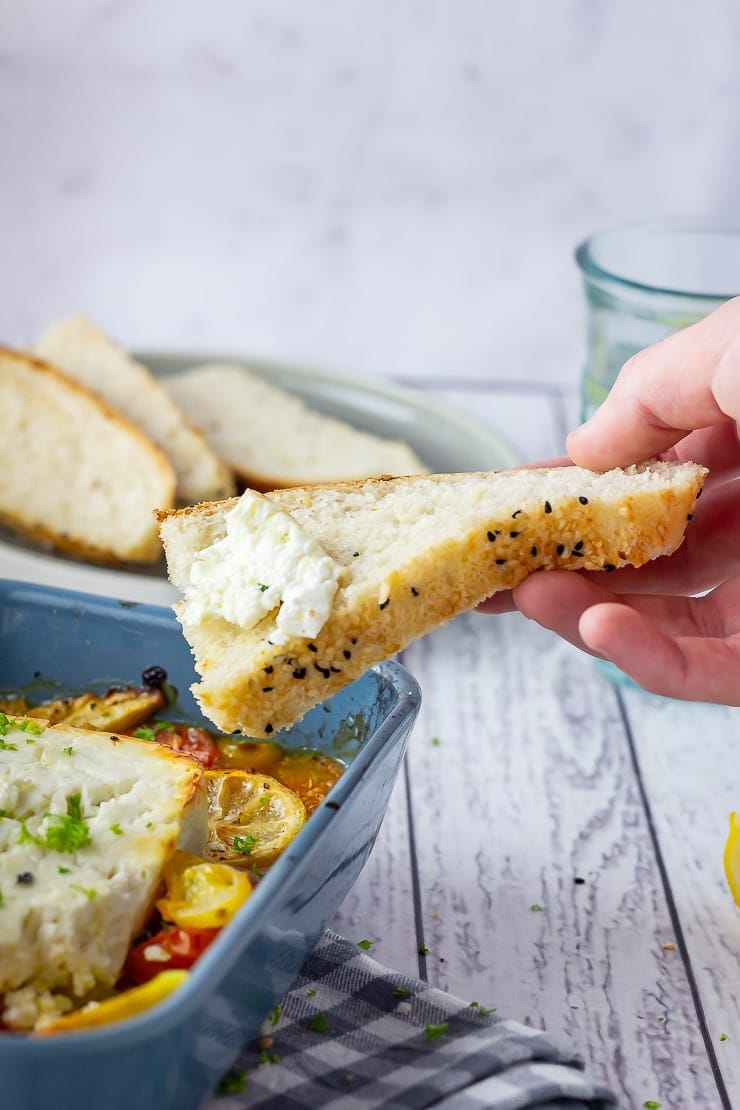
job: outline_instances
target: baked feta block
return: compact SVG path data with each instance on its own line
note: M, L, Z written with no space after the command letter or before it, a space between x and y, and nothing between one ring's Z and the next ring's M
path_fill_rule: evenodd
M176 847L199 853L207 839L207 802L202 771L195 762L154 743L116 735L0 716L0 988L2 1019L11 1028L31 1028L43 1013L61 1012L85 1000L108 995L122 969L130 943L148 917L161 885L162 869Z

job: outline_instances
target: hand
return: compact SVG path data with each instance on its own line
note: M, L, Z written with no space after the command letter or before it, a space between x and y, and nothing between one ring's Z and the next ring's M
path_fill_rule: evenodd
M701 322L637 354L625 364L609 396L591 420L568 436L567 448L575 464L602 471L655 456L700 462L711 471L682 547L671 557L659 559L641 568L624 568L609 575L579 572L541 572L530 576L509 595L496 595L481 608L498 613L514 607L589 652L610 660L647 690L667 696L740 705L740 484L734 480L740 473L740 298L734 299Z

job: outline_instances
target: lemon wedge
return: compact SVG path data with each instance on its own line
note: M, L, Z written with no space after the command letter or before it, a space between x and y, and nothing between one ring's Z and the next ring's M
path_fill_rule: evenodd
M209 837L204 853L208 858L247 868L264 868L273 863L301 829L306 819L306 807L298 795L271 776L234 769L224 771L210 770L205 773L209 802Z
M736 904L740 907L740 815L733 811L730 815L730 828L724 851L724 869L727 882Z

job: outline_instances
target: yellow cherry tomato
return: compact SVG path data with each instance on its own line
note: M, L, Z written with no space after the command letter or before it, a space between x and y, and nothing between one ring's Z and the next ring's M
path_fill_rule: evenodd
M251 883L245 874L230 866L192 855L182 851L176 851L164 870L166 895L155 903L162 918L183 928L220 928L230 920L252 891Z
M734 811L730 816L730 829L724 851L724 868L727 882L736 904L740 907L740 815Z
M123 991L99 1003L92 1003L78 1010L57 1017L46 1022L36 1031L36 1035L75 1031L97 1027L129 1018L161 1002L187 979L189 972L182 970L167 970L160 973L144 984Z
M209 802L209 836L204 855L210 858L229 862L232 866L261 869L272 864L300 830L306 819L306 808L300 798L291 790L267 774L257 774L235 769L221 771L215 770L205 771Z

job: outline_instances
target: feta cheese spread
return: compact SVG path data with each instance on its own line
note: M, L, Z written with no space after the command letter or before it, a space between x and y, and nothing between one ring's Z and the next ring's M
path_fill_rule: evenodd
M284 644L292 637L310 638L316 636L328 619L339 582L341 567L309 536L304 532L293 517L262 495L248 489L225 517L227 535L197 553L193 563L182 616L186 623L199 623L207 616L219 617L248 631L274 611L276 620L268 636L273 643Z

